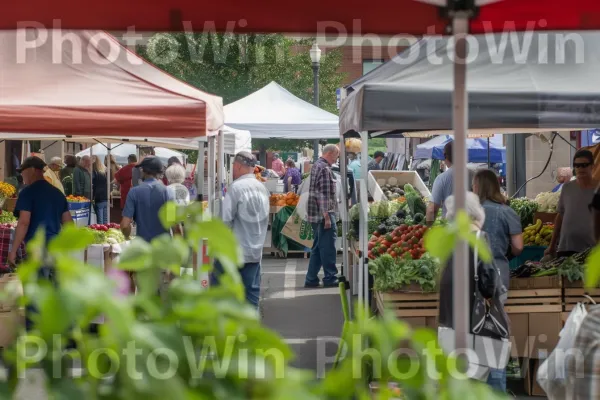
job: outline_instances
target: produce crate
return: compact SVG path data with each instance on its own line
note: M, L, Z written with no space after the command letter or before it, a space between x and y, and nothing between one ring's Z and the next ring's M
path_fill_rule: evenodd
M5 211L12 212L14 211L16 204L17 198L7 198L5 201L3 208Z
M564 296L563 311L567 313L567 317L572 310L576 304L580 302L588 301L590 300L583 296L589 296L598 304L600 304L600 288L590 289L584 288L583 281L570 282L567 278L563 278Z
M527 261L540 261L544 256L544 252L547 247L543 246L525 246L522 253L518 256L514 257L509 263L510 270L514 270L523 264Z
M416 284L410 284L405 290L390 292L384 292L374 291L374 294L379 312L383 312L384 309L392 309L398 317L437 317L439 308L439 293L435 292L423 292L421 288Z
M544 277L516 278L511 278L509 286L509 298L510 296L510 291L514 290L535 289L560 289L562 286L562 279L557 276L546 276Z
M417 172L413 171L369 171L368 178L368 190L375 202L387 199L381 187L383 185L387 184L400 185L411 184L425 199L426 202L431 198L431 194L428 188L423 182Z
M550 223L554 223L557 214L555 213L541 212L538 212L534 213L534 224L538 219L542 221L543 224Z
M545 289L517 289L508 291L508 298L505 305L505 311L510 314L521 313L539 313L562 312L562 289L558 288L547 288Z

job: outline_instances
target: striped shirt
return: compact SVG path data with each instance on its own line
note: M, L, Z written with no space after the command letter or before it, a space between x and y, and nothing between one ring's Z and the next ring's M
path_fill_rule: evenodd
M596 306L591 309L583 321L576 337L574 348L569 350L573 353L573 357L566 353L566 373L568 378L566 384L566 399L581 400L600 400L600 306Z
M309 192L309 197L307 207L307 222L315 223L319 223L323 221L323 215L328 212L331 213L337 213L336 184L336 180L329 164L324 158L320 158L313 166L311 170Z

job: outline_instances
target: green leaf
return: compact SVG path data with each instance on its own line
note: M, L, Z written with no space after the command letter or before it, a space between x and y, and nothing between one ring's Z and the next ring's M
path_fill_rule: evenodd
M152 240L152 263L154 267L162 269L169 270L179 276L181 267L186 267L189 261L190 250L188 245L181 236L170 237L170 234L166 233Z
M461 231L460 235L463 240L467 241L470 247L474 249L477 249L478 253L478 257L485 262L492 262L492 254L490 249L486 240L482 237L477 238L477 234L473 232L469 232L465 234Z
M73 252L83 250L95 242L93 233L88 230L79 228L73 224L67 224L62 229L59 235L51 240L48 246L48 250L50 254L56 254L62 252Z
M240 264L239 249L235 236L231 229L222 222L215 219L199 222L191 227L187 227L188 240L192 243L199 243L203 238L207 240L208 255L219 260L225 271L237 282L241 281L237 269Z
M171 200L163 205L159 211L159 218L164 228L168 229L179 223L183 222L185 220L186 212L186 208L179 205Z
M457 227L458 232L464 234L465 234L471 231L471 221L466 211L462 210L458 212L455 218L455 223Z
M453 252L457 237L456 232L450 227L437 226L428 230L425 236L424 245L426 250L434 257L438 258L443 265L449 258Z
M139 294L153 296L157 294L162 278L162 271L155 269L145 269L147 270L138 271L136 274L136 281L139 293Z
M152 267L152 254L153 256L152 246L141 238L135 238L126 249L121 256L119 261L115 267L119 269L129 271L141 271Z
M592 250L586 260L585 275L585 288L596 288L600 282L600 246L595 246Z

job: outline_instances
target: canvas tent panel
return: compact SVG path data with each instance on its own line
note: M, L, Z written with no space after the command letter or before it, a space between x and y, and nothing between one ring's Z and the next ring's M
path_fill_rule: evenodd
M339 120L337 116L324 110L297 97L276 83L272 82L261 89L237 101L225 106L226 122L227 126L250 131L253 138L258 139L278 138L295 139L317 139L324 138L328 139L339 138Z
M469 130L496 129L496 133L511 133L507 130L517 129L521 132L593 128L600 125L600 76L596 73L600 60L600 32L542 33L538 32L512 33L472 36L473 47L477 52L467 65L467 83L469 106ZM340 115L340 128L342 132L355 131L388 131L393 130L416 131L448 131L452 129L453 60L454 43L451 38L426 38L348 87L350 93L342 104Z
M31 42L40 33L33 30L12 31L0 31L0 132L77 135L82 136L163 137L174 137L178 138L204 136L220 129L223 123L222 99L196 89L172 77L146 62L119 44L115 38L103 31L47 31L47 40L36 48L23 49L24 42Z

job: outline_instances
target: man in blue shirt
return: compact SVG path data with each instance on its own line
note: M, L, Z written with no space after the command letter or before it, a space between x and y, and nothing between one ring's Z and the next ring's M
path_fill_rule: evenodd
M124 209L122 214L121 229L126 238L129 238L131 231L131 223L135 220L137 236L149 242L156 237L169 231L163 227L159 217L159 211L162 206L169 201L175 199L171 197L166 187L158 177L162 175L164 167L161 160L155 156L148 156L136 167L141 170L143 181L140 185L134 187L129 191Z
M44 169L47 165L40 158L33 156L27 158L18 170L21 174L26 186L19 194L14 213L19 219L17 225L15 235L7 261L14 264L19 246L24 242L28 243L34 236L38 229L44 229L46 242L58 235L63 224L72 222L66 198L57 188L44 179Z

